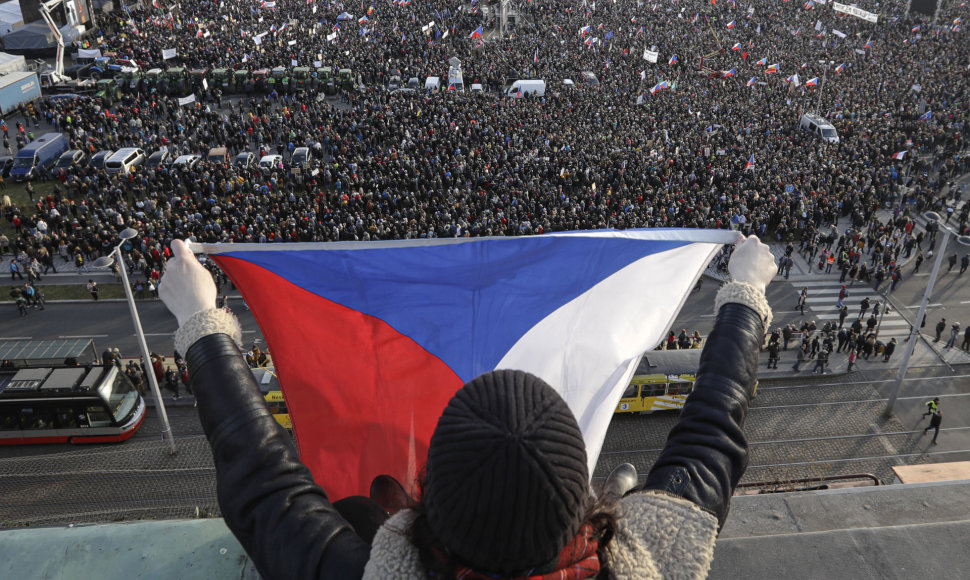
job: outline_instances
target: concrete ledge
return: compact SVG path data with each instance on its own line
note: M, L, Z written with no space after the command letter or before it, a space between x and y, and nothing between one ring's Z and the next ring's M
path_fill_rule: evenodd
M6 530L0 533L0 575L4 578L62 580L196 579L230 578L244 580L259 580L260 576L249 558L220 518L200 520L173 520Z
M970 551L966 551L966 539L970 532L970 481L900 485L737 497L732 502L732 510L716 546L710 579L762 578L823 579L841 578L864 579L965 578L970 567Z

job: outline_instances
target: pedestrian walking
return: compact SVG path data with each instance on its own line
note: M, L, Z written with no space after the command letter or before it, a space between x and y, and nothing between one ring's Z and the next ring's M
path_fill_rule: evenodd
M860 304L861 309L859 318L861 319L865 317L866 313L869 309L871 304L869 297L866 297Z
M884 352L884 362L888 362L890 359L897 345L897 340L894 336L890 341L885 347Z
M769 356L767 369L773 369L771 368L777 369L777 365L779 357L779 346L778 342L771 342L768 346L768 352Z
M931 417L931 421L928 427L924 429L923 434L925 435L931 428L935 430L933 439L931 444L937 445L938 443L937 439L939 434L942 417L942 413L938 409Z
M970 325L964 330L964 338L961 347L962 350L970 352Z
M796 306L800 311L801 314L804 315L804 310L807 298L807 287L803 287L798 299Z
M841 310L844 306L843 302L845 298L849 296L849 293L844 283L841 287L839 295L837 302L837 307Z
M955 253L948 257L948 266L947 273L949 273L953 268L956 264L958 259L958 255Z
M99 296L99 289L97 283L93 279L89 279L86 287L89 292L94 300L98 302Z
M843 305L840 311L839 316L839 328L842 328L847 317L849 312L848 307L849 306Z
M852 371L855 362L857 357L857 353L855 349L851 349L849 353L847 371Z
M828 352L826 349L822 349L818 354L818 358L816 359L816 363L813 369L813 374L817 372L824 375L825 370L828 360Z
M940 400L939 397L936 397L930 401L923 404L927 407L927 412L923 414L921 418L924 417L929 416L937 412L939 409Z
M953 347L958 336L960 332L960 324L961 323L957 322L952 325L950 338L949 338L944 347L946 349Z
M806 358L806 350L807 346L804 344L802 344L797 353L796 360L796 364L792 368L794 372L801 372L800 365L802 365Z
M918 273L921 265L923 263L924 259L923 255L920 251L917 256L915 260L915 265L914 274Z
M935 328L936 332L934 342L939 342L942 334L946 327L946 320L944 316L938 323Z
M961 265L959 273L961 276L970 266L970 254L965 254L961 261Z

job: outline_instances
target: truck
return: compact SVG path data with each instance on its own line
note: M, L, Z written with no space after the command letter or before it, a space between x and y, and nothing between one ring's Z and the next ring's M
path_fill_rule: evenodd
M5 115L17 110L20 105L32 102L41 97L41 90L39 80L36 72L28 71L17 71L0 76L0 114Z
M21 149L17 154L9 175L16 181L25 181L33 179L43 170L54 165L62 153L68 150L69 141L64 133L51 132L41 135Z

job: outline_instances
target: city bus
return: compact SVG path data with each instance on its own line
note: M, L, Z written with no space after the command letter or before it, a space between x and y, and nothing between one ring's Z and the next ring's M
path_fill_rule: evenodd
M643 414L667 410L675 410L683 408L687 398L693 388L696 377L694 374L645 374L634 376L624 393L614 413L639 413ZM758 384L756 381L753 396L756 396Z
M651 413L657 411L677 409L683 408L686 399L693 387L695 376L691 374L668 375L664 374L647 374L634 376L624 393L614 413Z
M124 441L131 437L142 424L146 413L145 401L123 371L115 365L106 367L90 365L82 366L63 365L13 368L0 368L0 445L63 443L99 443Z

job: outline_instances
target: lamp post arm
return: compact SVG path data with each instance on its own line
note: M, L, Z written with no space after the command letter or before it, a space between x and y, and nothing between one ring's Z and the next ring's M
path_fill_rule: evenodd
M949 229L944 229L944 235L925 291L915 320L913 324L909 340L901 362L899 370L885 409L884 414L887 418L891 416L902 382L905 378L908 368L909 361L914 351L929 300L935 285L950 234Z
M148 349L147 344L127 275L127 269L121 251L121 243L114 250L114 257L121 275L122 281L141 352L145 374L155 400L162 424L162 439L167 441L170 453L174 454L177 450L167 413L157 380L152 369L150 353Z

